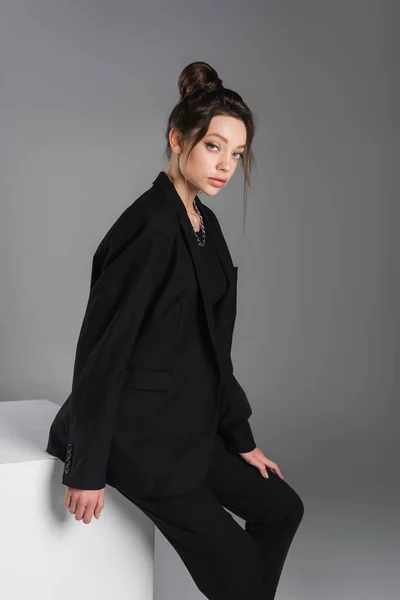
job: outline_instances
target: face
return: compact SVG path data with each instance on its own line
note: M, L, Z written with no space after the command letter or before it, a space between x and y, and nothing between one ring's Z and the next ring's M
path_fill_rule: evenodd
M244 147L246 140L246 129L244 123L240 120L230 116L219 115L212 118L209 128L205 136L196 144L187 160L188 148L184 148L178 157L181 175L188 180L188 184L196 191L200 190L209 196L216 195L229 181L233 175L239 163L243 159ZM211 178L221 178L224 182L215 181Z

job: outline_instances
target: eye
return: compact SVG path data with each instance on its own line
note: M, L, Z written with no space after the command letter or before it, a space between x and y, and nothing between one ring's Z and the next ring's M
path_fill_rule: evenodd
M213 146L213 147L217 148L219 147L215 144L211 142L207 142L205 143L207 147ZM233 153L239 155L238 160L242 159L244 158L244 154L239 152Z

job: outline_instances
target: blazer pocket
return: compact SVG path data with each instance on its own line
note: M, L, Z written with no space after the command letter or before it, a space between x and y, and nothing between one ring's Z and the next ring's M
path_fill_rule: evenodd
M168 370L152 369L128 369L125 380L123 389L137 389L160 390L166 390L172 382L173 377L172 372Z

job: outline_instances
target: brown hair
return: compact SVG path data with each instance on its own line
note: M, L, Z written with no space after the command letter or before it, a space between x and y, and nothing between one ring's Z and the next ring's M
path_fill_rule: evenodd
M252 150L252 146L255 130L255 117L238 93L223 86L222 82L217 73L207 62L193 62L186 66L181 73L178 80L178 86L181 98L170 114L166 131L167 146L165 151L168 161L171 157L172 152L169 142L169 133L172 127L179 129L183 139L191 142L188 157L195 146L206 134L212 118L217 115L223 115L232 116L241 120L244 124L247 132L246 145L243 154L244 182L244 217L246 212L247 202L247 189L250 185L250 173L255 160ZM197 135L193 134L198 129Z

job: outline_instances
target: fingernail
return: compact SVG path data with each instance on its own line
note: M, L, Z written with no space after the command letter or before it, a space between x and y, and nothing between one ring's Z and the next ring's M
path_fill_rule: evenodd
M266 470L264 473L264 477L267 478L269 478L269 476Z

